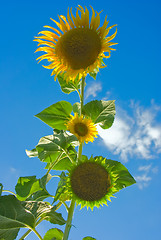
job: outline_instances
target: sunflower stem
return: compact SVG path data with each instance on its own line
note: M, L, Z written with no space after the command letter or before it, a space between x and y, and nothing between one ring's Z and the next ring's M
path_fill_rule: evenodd
M80 142L78 150L78 154L77 161L81 160L82 156L82 154L83 144L81 143Z
M80 88L80 115L81 117L84 103L84 95L85 81L85 77L82 77L82 80ZM78 156L77 161L81 160L82 156L83 143L80 143L79 145L78 152Z
M81 104L80 109L80 116L82 113L84 101L84 95L85 81L85 77L82 77L82 80L80 88L80 106Z
M74 211L75 205L75 200L73 199L72 198L71 202L68 214L68 216L65 229L64 233L63 240L67 240L69 235L70 230L72 225L71 226Z

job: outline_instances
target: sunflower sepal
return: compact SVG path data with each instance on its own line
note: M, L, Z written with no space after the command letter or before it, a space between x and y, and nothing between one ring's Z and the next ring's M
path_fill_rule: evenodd
M99 124L103 129L107 129L111 127L114 121L115 113L116 113L115 108L115 100L104 101L102 100L94 100L90 102L89 102L83 106L83 108L82 112L85 116L89 116L94 123L95 124Z
M105 158L104 158L101 156L97 156L94 158L100 161L109 166L110 169L112 170L115 177L116 178L115 185L116 192L117 192L122 189L136 183L135 179L133 177L129 172L127 168L120 162L113 160Z
M91 209L92 211L94 207L100 208L99 207L104 205L104 204L108 206L107 201L111 202L111 198L113 197L115 198L114 194L120 190L135 183L135 181L131 174L128 171L124 165L119 162L99 156L93 157L93 154L88 160L88 156L82 155L82 159L72 166L67 175L66 180L66 192L70 195L72 199L75 199L77 207L79 204L81 208L86 207Z
M35 116L51 127L60 130L65 130L67 129L65 123L69 120L70 116L71 113L73 108L70 102L64 101L60 101L46 108L42 111L36 115Z
M67 81L65 76L63 75L65 74L59 74L57 77L58 81L62 91L63 92L67 94L69 94L75 91L78 92L79 95L80 83L79 76L77 75L75 79L75 80L72 81L70 80Z
M97 75L99 71L99 68L98 67L96 68L91 72L89 72L89 74L95 81L97 76Z
M73 165L69 171L68 175L67 173L66 187L68 194L71 195L71 199L75 199L77 207L79 204L81 209L84 207L90 208L92 211L94 207L95 207L99 208L100 206L107 205L107 200L111 201L110 197L114 197L113 195L116 191L115 186L115 182L117 179L116 174L114 174L112 170L109 166L110 165L106 165L103 157L101 158L96 157L95 159L92 155L89 159L86 155L82 155L82 159L78 161L78 163ZM76 183L78 183L78 190L76 187L75 189ZM87 185L90 183L91 187Z

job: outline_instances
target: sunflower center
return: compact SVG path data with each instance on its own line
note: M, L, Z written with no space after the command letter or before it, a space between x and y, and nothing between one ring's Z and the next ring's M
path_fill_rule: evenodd
M64 33L60 38L56 45L55 51L59 58L64 60L73 70L84 69L94 63L98 56L101 50L101 40L98 34L94 30L87 28L76 28Z
M74 130L77 135L78 133L78 136L82 136L82 137L87 135L88 131L88 130L87 126L83 123L76 123L74 126Z
M81 199L87 201L95 201L99 200L107 194L109 188L111 183L109 175L106 169L102 166L96 163L91 162L87 162L78 166L73 172L71 178L71 186L74 193Z

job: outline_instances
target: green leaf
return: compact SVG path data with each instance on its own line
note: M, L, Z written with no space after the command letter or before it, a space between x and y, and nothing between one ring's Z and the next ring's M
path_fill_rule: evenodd
M72 163L69 158L70 157L74 161L76 161L77 155L77 153L75 149L71 147L70 147L66 150L68 151L68 155L69 157L67 157L66 153L60 154L56 160L53 160L53 158L51 155L51 160L54 162L49 163L48 162L45 168L46 169L59 170L63 171L61 170L69 170L71 168L72 164Z
M68 81L68 82L64 79L62 75L59 74L57 78L59 82L61 89L63 92L68 94L72 92L77 91L80 89L80 81L78 77L78 75L73 83L73 81Z
M121 190L121 189L131 185L137 182L135 180L133 177L129 172L127 168L121 163L120 162L108 159L107 158L106 162L111 168L112 166L112 171L116 174L118 175L118 179L116 180L116 184L117 183L115 187L116 187L118 191Z
M61 101L54 104L43 110L43 111L36 115L36 117L37 117L50 126L50 127L55 128L59 130L66 130L66 126L65 123L69 120L71 112L72 112L72 106L69 102L65 101Z
M94 71L89 73L89 75L93 78L94 78L95 81L96 79L96 77L99 71L99 68L98 67L94 69Z
M22 177L21 176L18 180L17 186L16 184L15 189L17 194L17 198L22 201L27 200L25 199L32 200L43 200L46 198L51 196L46 189L46 186L47 182L53 177L49 174L44 176L40 179L36 179L36 176L32 176Z
M65 172L62 172L60 176L60 181L59 181L55 196L54 201L55 203L58 199L61 200L62 202L65 201L70 200L70 196L67 195L65 191L66 189L66 176Z
M81 104L78 102L77 102L73 104L73 112L76 113L80 114Z
M17 183L15 187L15 190L17 194L17 198L22 201L24 200L32 194L37 191L41 190L42 188L40 187L39 180L35 178L37 177L35 176L27 176L25 177L21 177L19 178Z
M2 195L3 187L2 183L0 183L0 197Z
M95 238L87 236L88 237L85 237L81 240L97 240Z
M47 174L45 174L42 178L38 179L40 187L43 189L41 190L39 190L35 192L27 198L27 200L31 200L34 201L34 200L38 201L42 201L47 198L50 197L52 197L46 189L46 187L47 183L51 180L52 176L53 175Z
M95 100L90 102L85 105L84 104L83 110L83 114L90 117L95 124L99 123L100 125L103 129L107 129L112 126L114 120L115 112L115 101L113 100L108 101L104 101L100 100L101 101Z
M33 150L26 150L26 152L27 156L31 158L32 157L38 157L38 153L36 149L31 149Z
M95 81L96 79L97 73L93 72L91 72L89 73L92 78L94 78Z
M52 169L59 170L67 170L71 165L71 159L70 161L71 157L73 162L76 156L76 152L74 148L74 147L78 145L78 141L76 137L73 135L69 133L62 131L60 131L60 133L43 137L44 138L41 138L37 146L36 147L37 153L38 151L38 156L41 161L46 162L48 163L47 168L53 165ZM54 165L52 164L55 163Z
M55 207L50 205L49 203L40 201L26 201L22 202L23 207L32 213L35 216L36 222L39 218L45 220L50 221L50 223L62 225L66 222L62 216L62 214L55 212Z
M49 229L46 233L43 239L44 240L62 240L63 236L63 232L61 230L56 228L51 228L53 229Z
M20 228L34 228L35 224L35 218L33 214L25 209L21 204L21 203L15 196L11 195L6 195L8 196L1 196L0 199L0 239L14 240L16 237Z

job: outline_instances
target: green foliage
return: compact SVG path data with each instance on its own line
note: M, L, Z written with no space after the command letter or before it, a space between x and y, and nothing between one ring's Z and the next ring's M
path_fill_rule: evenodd
M56 228L51 228L53 229L49 229L46 233L43 239L44 240L62 240L63 236L63 232L61 230Z
M25 202L21 202L22 206L27 210L33 214L35 218L35 222L39 220L39 219L44 220L46 220L53 224L55 224L64 225L66 221L64 219L62 216L62 214L58 213L55 211L55 207L50 205L49 203L40 201L23 201Z
M11 240L15 239L17 235L20 228L29 228L33 229L35 226L35 218L33 214L25 209L22 205L20 201L16 199L16 197L12 195L7 195L9 196L1 196L0 199L0 239L4 239Z
M70 200L70 196L67 195L65 191L66 191L66 176L65 172L62 172L60 176L60 180L58 184L58 188L57 188L54 200L55 203L58 199L59 200L63 202L68 201L66 200Z
M108 159L106 159L106 163L109 164L110 167L112 167L112 171L116 174L118 175L118 179L116 181L117 185L115 187L119 190L117 191L121 190L121 189L136 183L135 179L132 176L129 172L127 168L122 164L120 162Z
M31 150L26 150L26 152L27 156L31 158L32 157L38 157L38 152L35 148Z
M96 77L99 71L99 68L97 66L92 73L91 71L89 74L95 81L96 79Z
M108 101L104 101L100 100L101 101L95 100L93 101L92 101L83 106L83 114L90 117L95 124L99 123L99 124L103 129L107 129L111 127L113 123L115 114L115 101L113 100Z
M53 177L49 174L46 175L39 179L36 179L36 176L32 176L22 177L19 178L16 186L15 187L16 192L17 194L17 198L22 201L27 200L43 200L46 198L51 196L46 189L46 186L47 182Z
M41 190L40 183L39 185L39 180L35 178L37 177L35 176L27 176L25 177L21 177L19 178L16 186L15 187L16 192L17 194L17 198L22 201L24 200L31 195L37 191Z
M41 112L36 115L36 117L37 117L50 126L50 127L55 128L59 130L66 130L66 126L65 124L69 119L70 115L72 111L72 106L69 102L65 101L61 101L52 105L45 109Z
M95 238L87 236L88 237L85 237L81 240L97 240Z
M81 106L79 102L77 102L73 104L73 111L74 113L78 113L79 116L80 114L80 110Z
M52 165L52 169L57 170L68 170L72 163L72 161L75 161L77 155L76 151L74 147L78 145L78 141L76 137L73 135L63 131L58 132L60 133L55 133L52 135L46 136L40 139L40 141L36 147L37 148L30 151L26 151L26 152L29 157L33 157L37 156L41 161L46 162L47 162L47 164L46 168L50 168Z
M8 240L12 240L16 239L18 233L20 228L26 228L30 229L34 231L35 228L40 221L45 220L49 221L50 223L55 224L64 225L66 222L62 216L62 214L55 212L56 208L55 207L50 205L49 203L40 201L19 201L15 196L11 195L6 195L8 196L1 196L0 199L0 239Z
M112 171L117 177L115 188L116 188L116 192L118 192L120 190L133 184L137 182L135 180L129 172L127 168L121 163L117 161L109 159L104 158L101 156L96 156L98 157L94 157L101 160L104 159L106 165L110 167L111 170L112 168Z
M97 73L93 72L91 72L89 73L92 78L94 78L95 81L96 79Z
M73 83L73 81L70 81L66 82L66 80L62 77L64 76L59 74L57 78L59 82L61 89L63 92L68 94L72 92L77 91L77 93L80 88L80 81L78 77L78 75Z

